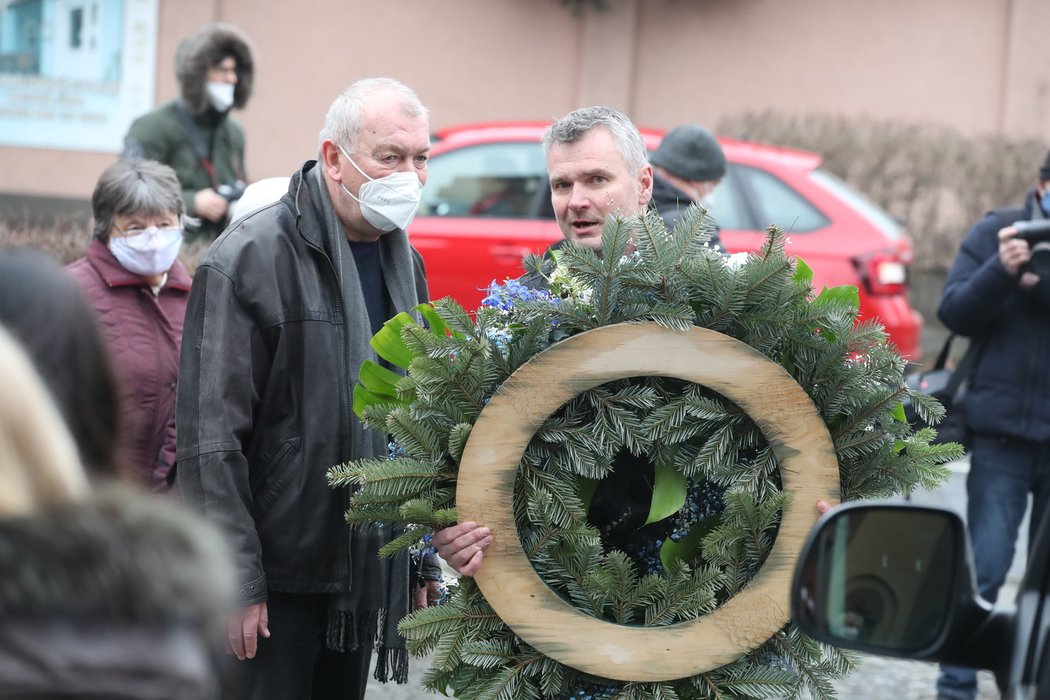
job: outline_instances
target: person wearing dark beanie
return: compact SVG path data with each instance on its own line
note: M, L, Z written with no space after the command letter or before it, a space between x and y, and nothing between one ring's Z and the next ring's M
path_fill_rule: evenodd
M1039 179L1041 183L1045 183L1050 182L1050 153L1048 153L1047 157L1044 161L1039 171Z
M654 175L652 206L660 215L669 229L673 229L683 211L692 204L700 202L710 207L713 191L726 173L726 157L717 139L707 130L697 125L687 124L673 129L667 133L650 159ZM717 226L711 233L709 245L717 249L721 249Z
M1044 350L1050 346L1050 277L1034 273L1028 265L1032 253L1029 242L1018 236L1017 223L1050 220L1050 157L1048 153L1021 208L994 209L977 222L965 236L946 281L938 311L939 318L951 332L968 337L976 355L961 404L970 439L970 464L966 482L968 523L979 595L994 604L1012 562L1019 529L1031 494L1032 509L1030 515L1033 530L1050 508L1050 394L1050 370ZM971 669L943 665L937 684L938 700L971 700L977 696L976 672Z

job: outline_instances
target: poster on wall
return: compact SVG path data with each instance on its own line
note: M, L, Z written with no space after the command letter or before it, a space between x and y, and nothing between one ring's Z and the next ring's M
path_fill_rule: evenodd
M0 0L0 145L108 152L119 152L132 119L153 107L157 26L157 0Z

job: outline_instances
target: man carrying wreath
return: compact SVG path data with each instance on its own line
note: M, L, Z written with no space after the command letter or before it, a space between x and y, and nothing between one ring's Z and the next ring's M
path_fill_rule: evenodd
M627 116L610 107L594 106L575 110L554 122L544 134L542 144L547 160L552 203L557 222L566 239L601 253L603 224L610 214L623 217L636 215L644 211L652 199L654 180L652 167L648 162L644 142L636 126ZM495 540L490 528L471 522L463 522L436 532L432 541L442 559L462 575L474 576L481 566L485 550ZM828 503L821 501L816 506L823 513L831 508Z
M553 207L558 224L565 238L601 253L603 225L609 214L627 217L641 213L652 199L653 171L647 160L645 145L637 128L623 113L608 107L594 106L575 110L559 119L544 133L542 145L547 161ZM473 522L464 522L437 532L432 541L442 559L463 575L473 576L481 566L485 549L494 541L490 529Z

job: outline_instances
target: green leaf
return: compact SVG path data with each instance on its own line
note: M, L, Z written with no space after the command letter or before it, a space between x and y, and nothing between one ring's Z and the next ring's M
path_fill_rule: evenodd
M907 422L907 420L903 405L903 403L897 403L892 410L891 413L894 419L900 422Z
M389 402L389 398L377 395L369 391L360 384L354 386L353 397L353 411L359 418L363 418L365 409L371 405Z
M842 285L834 287L825 287L813 302L813 305L818 306L830 305L835 303L845 305L851 308L856 312L859 308L859 293L857 287L850 285Z
M430 304L425 303L417 306L414 310L418 312L426 321L431 331L435 336L442 337L449 335L448 327L444 321ZM455 337L462 337L462 334L451 333Z
M686 536L676 542L670 538L666 538L660 549L660 559L665 571L668 571L675 562L681 562L689 564L694 561L700 552L703 538L721 523L721 515L713 514L694 524Z
M381 358L397 366L407 370L414 356L401 338L401 329L408 324L415 324L415 320L406 312L401 312L391 319L385 322L383 326L370 341L371 346Z
M359 374L359 385L363 387L373 395L380 395L396 399L397 395L396 386L401 377L396 373L371 360L366 359L362 364Z
M793 276L794 281L811 283L814 275L812 268L800 257L796 257L796 270Z
M675 469L673 465L656 464L655 469L655 476L653 492L649 515L644 525L648 525L668 517L678 512L684 504L687 496L687 481L685 476Z

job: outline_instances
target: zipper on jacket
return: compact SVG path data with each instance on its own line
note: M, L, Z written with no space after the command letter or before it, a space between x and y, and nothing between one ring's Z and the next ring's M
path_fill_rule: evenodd
M296 193L296 230L307 245L313 249L326 260L335 277L336 289L336 301L339 315L344 329L339 346L340 413L342 428L340 437L341 447L340 454L350 454L353 448L352 429L350 414L351 403L348 399L348 386L347 349L349 341L349 324L346 316L343 296L342 259L342 242L337 231L336 260L335 264L325 250L311 241L301 231L302 214L299 209L299 199L307 174L300 172L300 180ZM349 526L341 528L341 547L345 554L347 591L353 586ZM349 508L349 489L344 489L343 507L344 511Z

